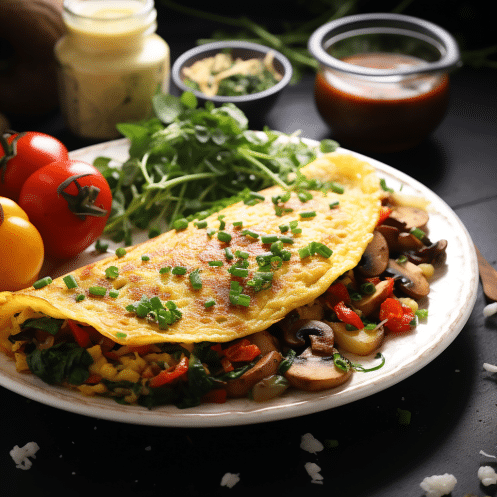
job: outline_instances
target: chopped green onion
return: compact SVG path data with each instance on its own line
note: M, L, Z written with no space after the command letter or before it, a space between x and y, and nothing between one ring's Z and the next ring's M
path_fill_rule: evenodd
M237 222L233 222L233 226L236 228L240 228L243 227L243 221L235 221Z
M304 192L299 192L297 195L299 199L302 203L304 203L313 198L313 196L310 192L306 191L302 191Z
M346 322L345 327L346 331L357 331L358 329L357 327L351 324L347 323Z
M226 242L230 242L232 238L231 234L228 233L223 231L219 231L217 234L217 237L219 241Z
M367 295L371 295L375 293L376 289L375 285L371 282L364 282L360 287L360 289L362 293Z
M299 249L298 250L299 255L301 259L303 259L309 257L311 254L309 247L310 246L306 246Z
M344 188L340 185L336 183L332 182L330 184L330 189L335 193L339 194L343 194L344 192Z
M393 193L394 191L394 190L388 187L384 178L381 178L380 181L380 185L383 190L387 192Z
M242 235L247 236L249 236L256 239L259 237L259 234L251 230L247 229L246 229L242 231Z
M186 274L187 270L187 268L183 266L176 266L172 268L172 274L175 275L182 275Z
M207 231L207 235L208 235L210 239L216 231L216 230L212 228L208 228Z
M289 224L282 224L284 225L280 225L279 228L281 232L282 233L283 233L287 232L290 228Z
M52 283L52 278L48 276L47 276L33 283L33 287L36 289L39 289L48 285Z
M334 209L338 207L339 205L339 201L336 201L329 204L330 209Z
M300 212L299 214L301 218L311 218L316 216L317 215L315 211L303 211L305 212Z
M239 250L236 250L235 252L235 256L239 258L246 259L248 259L250 255L248 252Z
M105 269L105 272L106 278L113 279L117 278L119 274L119 271L117 267L115 266L109 266L109 267Z
M146 254L145 254L141 256L141 260L145 262L150 260L150 256Z
M228 271L228 272L234 276L241 277L247 277L248 275L248 269L236 267L237 266L231 266Z
M173 226L174 229L179 230L183 230L187 228L189 223L188 224L188 220L186 218L182 218L174 221L172 226Z
M238 296L237 305L241 305L245 307L247 307L250 305L250 301L251 299L249 295L243 294L241 294Z
M418 228L412 228L410 231L410 233L420 240L422 240L425 238L426 234L424 231Z
M225 264L222 261L218 260L214 261L209 261L208 264L210 266L217 267L222 266Z
M127 336L127 334L122 332L117 332L116 334L116 338L126 338Z
M363 297L361 293L353 291L353 292L350 293L350 296L351 300L355 301L359 301L362 300Z
M293 363L296 356L296 352L292 349L289 349L286 355L280 363L277 370L278 374L284 375L290 368Z
M223 219L227 216L223 215L218 215L218 219L220 222L219 230L224 230L226 225L226 223Z
M279 240L277 235L261 235L261 242L265 244L269 243L273 243Z
M98 252L103 253L107 252L109 245L108 243L104 243L99 239L98 239L95 244L95 248Z
M408 260L406 256L404 255L400 255L396 260L397 263L399 264L403 264L407 262Z
M377 327L377 325L373 323L367 323L369 324L365 324L364 329L367 331L374 331Z
M106 292L107 294L107 289L104 287L98 286L94 286L89 288L89 294L95 296L105 296Z
M63 280L66 285L66 286L68 289L72 289L78 287L78 284L74 276L75 275L68 275L64 277Z
M194 225L199 229L207 228L207 221L204 220L200 221L194 222Z
M351 366L349 361L339 353L335 353L334 355L333 353L333 361L335 366L340 369L346 372L349 371Z
M115 252L116 256L120 258L126 255L126 251L125 248L120 247L118 248L117 248Z
M230 248L229 247L225 247L224 249L226 258L227 260L231 260L235 257L234 256Z
M79 302L85 299L85 295L83 294L78 294L75 298L76 302Z
M117 298L119 295L119 291L115 290L110 290L109 292L109 296L112 298Z
M288 244L292 244L294 243L294 239L292 237L286 236L280 236L279 239L282 242Z
M198 290L202 288L202 283L200 275L200 269L196 269L190 273L189 276L190 282L194 290Z
M171 266L167 266L160 268L159 273L162 274L166 274L170 272L171 270Z
M213 299L211 299L204 302L204 307L207 308L211 307L215 305L216 305L216 301Z
M428 309L419 309L415 311L415 315L419 318L417 319L426 319L428 316Z

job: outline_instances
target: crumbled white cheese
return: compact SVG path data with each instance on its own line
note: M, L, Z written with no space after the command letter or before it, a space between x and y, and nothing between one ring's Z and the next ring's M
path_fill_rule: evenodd
M16 446L10 451L10 455L16 464L16 467L20 469L27 470L31 468L33 462L28 458L36 458L35 454L39 449L39 445L35 442L29 442L23 447Z
M492 302L494 303L489 304L484 307L483 312L484 317L489 317L497 313L497 302Z
M497 484L497 474L494 469L490 466L481 466L478 471L478 477L483 485L486 486L493 485Z
M221 486L225 486L231 489L232 488L237 484L240 480L239 474L227 473L222 477L221 484L220 482Z
M307 462L304 467L311 478L311 483L319 484L323 484L323 477L320 473L321 469L317 464L311 462Z
M485 364L484 362L483 367L486 371L493 372L493 373L497 372L497 366L492 364L486 363Z
M300 448L310 453L315 454L323 450L324 448L323 444L318 440L310 433L308 433L302 436L301 441Z
M426 492L426 497L439 497L450 494L453 490L458 480L452 475L447 473L443 475L435 475L425 478L420 485L422 489Z

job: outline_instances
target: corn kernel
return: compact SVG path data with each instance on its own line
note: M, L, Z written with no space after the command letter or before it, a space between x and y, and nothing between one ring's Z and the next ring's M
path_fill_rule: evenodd
M100 369L100 375L104 378L109 379L111 380L115 378L118 373L116 368L112 365L110 363L106 363L105 365L104 363Z
M14 353L16 369L18 372L29 371L29 367L27 363L26 355L23 353Z
M426 279L430 279L433 275L435 270L433 265L431 264L426 263L422 263L418 265Z
M95 385L81 385L77 387L79 391L83 394L87 396L93 396L99 394L103 394L107 392L107 388L103 383L99 383Z
M126 368L121 371L118 372L115 377L115 381L129 381L135 383L139 381L140 379L140 373L134 370Z
M418 309L418 304L414 299L410 298L400 298L399 300L403 306L404 305L410 307L413 312L415 313Z

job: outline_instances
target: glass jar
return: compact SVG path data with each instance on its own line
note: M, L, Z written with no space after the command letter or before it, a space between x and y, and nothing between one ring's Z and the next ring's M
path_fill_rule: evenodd
M315 81L315 102L320 115L331 128L333 137L344 146L368 152L392 152L410 148L418 144L438 126L446 112L449 100L449 72L460 64L460 55L456 41L450 34L438 26L424 20L405 15L380 13L355 15L329 22L316 30L309 39L309 50L320 64Z
M59 81L61 109L70 130L80 137L91 139L111 139L120 136L115 124L143 119L152 116L151 98L159 89L167 93L169 89L170 53L167 43L156 34L156 13L153 0L64 0L63 16L68 32L56 43L55 52L59 65Z

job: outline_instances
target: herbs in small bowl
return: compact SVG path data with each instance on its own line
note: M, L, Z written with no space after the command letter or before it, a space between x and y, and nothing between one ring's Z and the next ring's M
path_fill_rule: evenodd
M267 113L275 104L280 93L290 82L292 75L292 67L287 58L277 51L266 46L244 41L220 41L199 46L187 51L177 59L172 68L172 78L175 85L181 92L192 91L197 97L201 105L210 100L217 106L227 103L233 103L246 114L252 128L257 124L262 124Z

